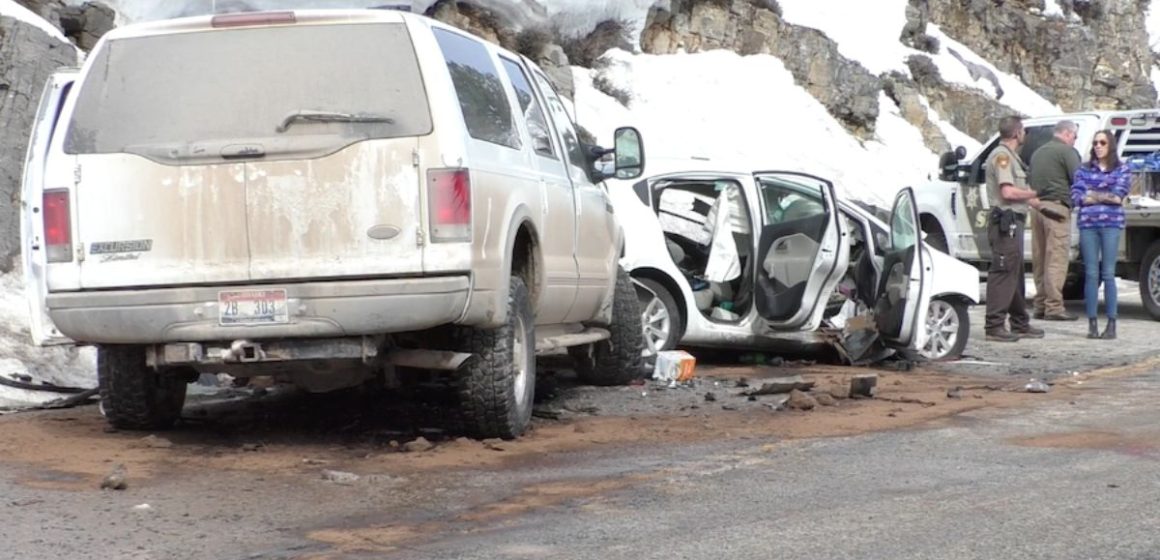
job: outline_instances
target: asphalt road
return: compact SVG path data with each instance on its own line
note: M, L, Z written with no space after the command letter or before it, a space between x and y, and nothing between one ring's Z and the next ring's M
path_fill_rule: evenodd
M773 558L1051 558L1155 558L1160 555L1160 484L1155 474L1160 451L1160 410L1155 404L1160 374L1152 372L1136 378L1101 382L1077 392L1074 401L1058 400L1028 409L968 413L931 428L855 437L781 443L709 446L664 451L640 449L601 458L587 458L552 470L504 474L492 483L520 488L548 475L602 481L645 477L624 488L528 511L488 526L442 530L414 539L391 555L386 547L372 553L380 558L570 558L574 559ZM354 552L335 558L362 558Z

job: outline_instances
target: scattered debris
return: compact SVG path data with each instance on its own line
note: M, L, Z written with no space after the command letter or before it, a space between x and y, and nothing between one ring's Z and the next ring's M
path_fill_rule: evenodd
M850 397L850 390L848 386L834 385L828 390L828 394L834 398L840 400L846 399Z
M486 439L481 442L485 448L495 451L504 451L507 449L503 445L505 444L504 440L496 438L492 438L490 439Z
M735 388L749 388L748 378L742 377L737 380L735 384Z
M37 499L33 498L31 499L9 501L9 505L13 507L23 507L37 504L45 502L43 499Z
M799 390L795 389L789 393L789 397L786 404L789 408L797 410L811 410L818 406L818 401L813 397Z
M1110 483L1106 485L1109 488L1115 489L1120 487L1118 484Z
M962 394L963 389L961 386L957 386L948 390L946 394L947 398L952 399L962 399L963 395Z
M306 465L324 465L330 462L325 460L320 459L310 458L303 458L302 463Z
M173 443L169 440L155 435L148 435L140 440L140 445L147 448L158 449L167 449L173 447Z
M753 396L789 393L794 390L807 391L813 388L816 383L812 381L807 382L799 375L761 379L761 387L757 389L751 389L742 393L745 395L755 395Z
M831 395L827 393L820 393L814 397L818 404L822 406L834 406L837 404L837 400Z
M595 406L573 407L565 406L564 410L575 413L580 414L586 414L594 416L600 414L600 409Z
M532 416L543 419L558 420L561 418L561 412L556 410L542 407L533 408Z
M412 441L405 443L402 447L405 452L424 452L432 449L436 446L425 438L421 436L420 437Z
M717 400L716 395L712 392L707 392L704 396L704 400L707 402L714 402Z
M917 404L926 407L932 407L937 405L937 403L909 397L894 398L882 397L877 397L878 400L903 404ZM900 411L903 409L898 409L896 410Z
M1035 380L1027 384L1025 387L1026 392L1031 393L1046 393L1050 391L1050 387L1045 383L1039 380Z
M254 452L258 451L264 447L264 444L260 443L246 443L241 446L242 451L247 452Z
M353 473L327 469L329 470L323 470L321 474L322 479L338 484L347 485L355 483L360 479L359 475Z
M736 406L725 404L726 405L722 405L722 410L730 411L734 411L738 410Z
M657 354L653 375L653 379L664 381L674 381L680 383L692 380L695 374L696 358L687 352L679 350L675 351L662 351Z
M125 490L128 486L126 478L126 470L123 464L119 464L114 467L111 473L102 480L100 487L103 490L107 489L116 490Z
M132 509L135 511L148 511L152 509L150 505L148 503L144 503L135 506L134 505Z
M849 393L853 397L872 397L875 395L878 378L878 374L860 374L855 376L851 379Z
M50 401L32 408L41 410L64 409L99 402L99 400L91 400L95 397L99 395L99 389L93 388L70 396Z

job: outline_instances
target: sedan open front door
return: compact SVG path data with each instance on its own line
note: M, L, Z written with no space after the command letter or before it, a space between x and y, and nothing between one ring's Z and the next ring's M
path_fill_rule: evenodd
M881 340L892 346L899 347L922 348L928 333L921 323L930 304L933 279L931 272L930 256L921 244L921 236L919 216L912 188L906 187L898 194L893 205L890 222L890 246L886 247L878 293L875 306L875 316Z
M806 174L790 172L760 172L755 174L761 212L761 231L758 237L755 300L758 312L770 330L814 330L820 325L828 299L847 269L850 251L845 223L838 214L833 184L824 179Z

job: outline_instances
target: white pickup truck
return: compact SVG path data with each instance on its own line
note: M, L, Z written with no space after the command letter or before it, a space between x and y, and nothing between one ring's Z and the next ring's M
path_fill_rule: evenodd
M983 163L998 143L997 133L974 153L969 154L961 147L942 156L937 179L915 188L921 223L927 243L985 271L991 254L986 234L986 223L990 205L984 178ZM1127 228L1120 245L1116 272L1119 277L1138 282L1145 307L1154 319L1160 320L1160 190L1153 190L1149 185L1160 185L1153 177L1140 175L1134 183L1135 187L1126 204ZM1160 149L1160 109L1125 111L1096 111L1025 119L1026 140L1019 153L1023 160L1029 162L1034 151L1052 138L1054 126L1062 120L1071 120L1079 126L1076 146L1085 162L1089 159L1088 151L1096 131L1107 129L1114 133L1121 159L1152 154ZM1064 292L1067 298L1082 297L1083 275L1079 261L1078 238L1073 217L1072 262ZM1027 266L1031 261L1030 227L1026 231L1025 255Z

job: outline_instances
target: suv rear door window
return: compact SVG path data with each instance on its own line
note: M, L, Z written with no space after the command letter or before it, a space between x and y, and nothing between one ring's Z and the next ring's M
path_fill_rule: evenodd
M70 154L129 152L164 159L217 155L212 146L190 147L199 143L261 142L266 152L332 151L360 140L426 135L433 127L417 58L405 25L397 23L283 26L169 34L114 40L101 49L79 88L74 115L66 136L65 149ZM299 112L310 116L289 117Z
M514 88L531 137L534 149L538 155L554 159L558 159L554 143L551 138L551 133L544 114L525 73L516 62L501 57L502 64Z
M476 139L512 148L519 149L521 145L504 85L486 47L478 41L444 29L433 29L434 35L444 55L454 85L469 134Z

